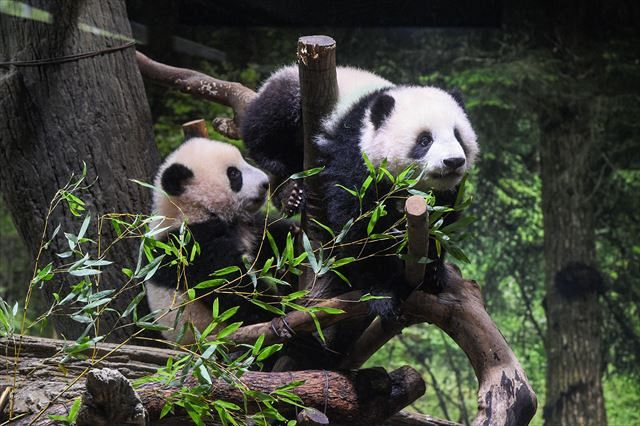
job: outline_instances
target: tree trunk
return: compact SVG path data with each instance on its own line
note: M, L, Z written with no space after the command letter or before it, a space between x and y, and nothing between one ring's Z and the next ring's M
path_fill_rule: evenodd
M541 155L542 198L544 219L544 230L547 331L546 348L548 357L546 402L544 410L545 425L606 425L606 419L601 379L602 360L601 355L600 314L596 282L597 278L588 266L595 260L595 240L593 224L593 208L589 203L593 153L595 142L590 132L589 108L566 105L562 108L549 111L548 116L542 118Z
M88 166L86 184L95 181L83 195L92 219L87 237L95 239L97 216L110 212L146 212L150 203L150 191L128 180L132 178L150 182L159 159L153 140L150 115L141 78L136 64L134 47L130 47L80 59L34 66L13 66L0 68L0 108L3 118L0 122L0 175L4 199L32 256L38 253L50 201L58 189L64 186L72 174L81 172L83 160ZM52 15L43 22L0 14L0 56L4 62L54 58L124 45L131 34L124 2L119 0L55 1L30 1L32 7L48 11ZM104 270L100 278L100 290L120 288L124 281L120 267L135 265L137 254L137 241L118 242L107 258L115 263ZM72 216L66 208L56 208L50 217L47 239L59 223L63 232L77 233L83 219ZM72 339L80 335L86 326L70 319L68 315L56 315L52 318L58 332ZM66 294L70 285L80 281L57 276L42 287L49 305L53 300L53 293ZM109 307L122 311L139 289L135 288L124 292ZM106 312L101 319L101 333L112 329L118 319L118 313ZM69 249L61 231L48 249L50 253L60 253ZM132 333L132 327L119 327L109 335L108 340L121 341ZM107 243L114 238L108 223L103 230L102 241ZM40 267L57 258L46 253L40 262ZM85 26L109 32L97 35ZM143 314L147 305L144 300L139 310Z

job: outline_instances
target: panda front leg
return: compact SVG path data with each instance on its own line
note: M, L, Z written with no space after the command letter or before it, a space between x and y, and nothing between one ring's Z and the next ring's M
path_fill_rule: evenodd
M278 191L273 195L272 200L273 204L288 217L292 217L296 214L301 212L304 207L305 199L304 187L301 181L295 180L291 180L282 184Z

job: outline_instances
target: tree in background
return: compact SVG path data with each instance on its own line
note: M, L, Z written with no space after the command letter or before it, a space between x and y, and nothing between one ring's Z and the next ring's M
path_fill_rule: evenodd
M159 159L153 140L149 111L140 74L134 60L135 50L131 47L113 51L99 52L126 44L131 33L123 2L71 2L33 2L32 7L40 13L39 18L28 20L0 12L0 55L14 61L53 58L48 64L2 68L0 83L0 108L6 113L0 124L0 174L3 196L32 259L39 259L43 278L48 276L46 265L64 263L62 259L48 258L45 251L40 259L41 245L51 238L51 250L63 254L71 243L61 234L53 238L57 224L67 233L78 228L77 221L68 210L60 208L48 211L50 202L72 175L79 176L83 169L83 160L87 165L87 205L81 205L68 194L62 194L78 207L76 213L94 219L107 212L145 212L150 202L149 191L123 178L125 176L146 181L151 179ZM48 306L61 299L76 285L85 280L87 276L77 276L68 281L40 282ZM56 330L64 330L66 337L74 339L82 334L87 325L74 320L68 315L54 315ZM108 261L124 266L137 257L137 245L125 241L123 248L111 253ZM122 274L116 267L101 276L99 284L102 290L120 289ZM99 236L89 231L85 237L111 242L116 238L115 231L106 225ZM114 306L122 312L136 294L126 288ZM133 332L132 327L117 327L107 338L122 341ZM121 320L118 313L106 312L103 328L110 329ZM62 61L67 55L96 53L79 61ZM94 34L98 29L110 32L106 36ZM90 253L99 258L101 253ZM45 230L47 220L51 227Z

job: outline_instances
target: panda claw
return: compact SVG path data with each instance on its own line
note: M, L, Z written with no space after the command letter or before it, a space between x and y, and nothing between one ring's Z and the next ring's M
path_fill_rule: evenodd
M302 187L300 187L298 183L294 183L294 186L292 190L285 205L285 212L288 216L292 216L299 212L304 201L304 192Z

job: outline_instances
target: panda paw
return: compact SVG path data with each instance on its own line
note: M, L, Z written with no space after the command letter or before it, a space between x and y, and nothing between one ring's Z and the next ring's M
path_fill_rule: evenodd
M294 182L290 193L288 198L284 204L284 211L286 215L290 217L301 211L304 204L304 190L301 184Z
M375 296L382 296L382 298L374 299L369 302L369 309L372 314L381 318L383 322L390 321L396 321L400 319L400 301L391 294L379 294Z

